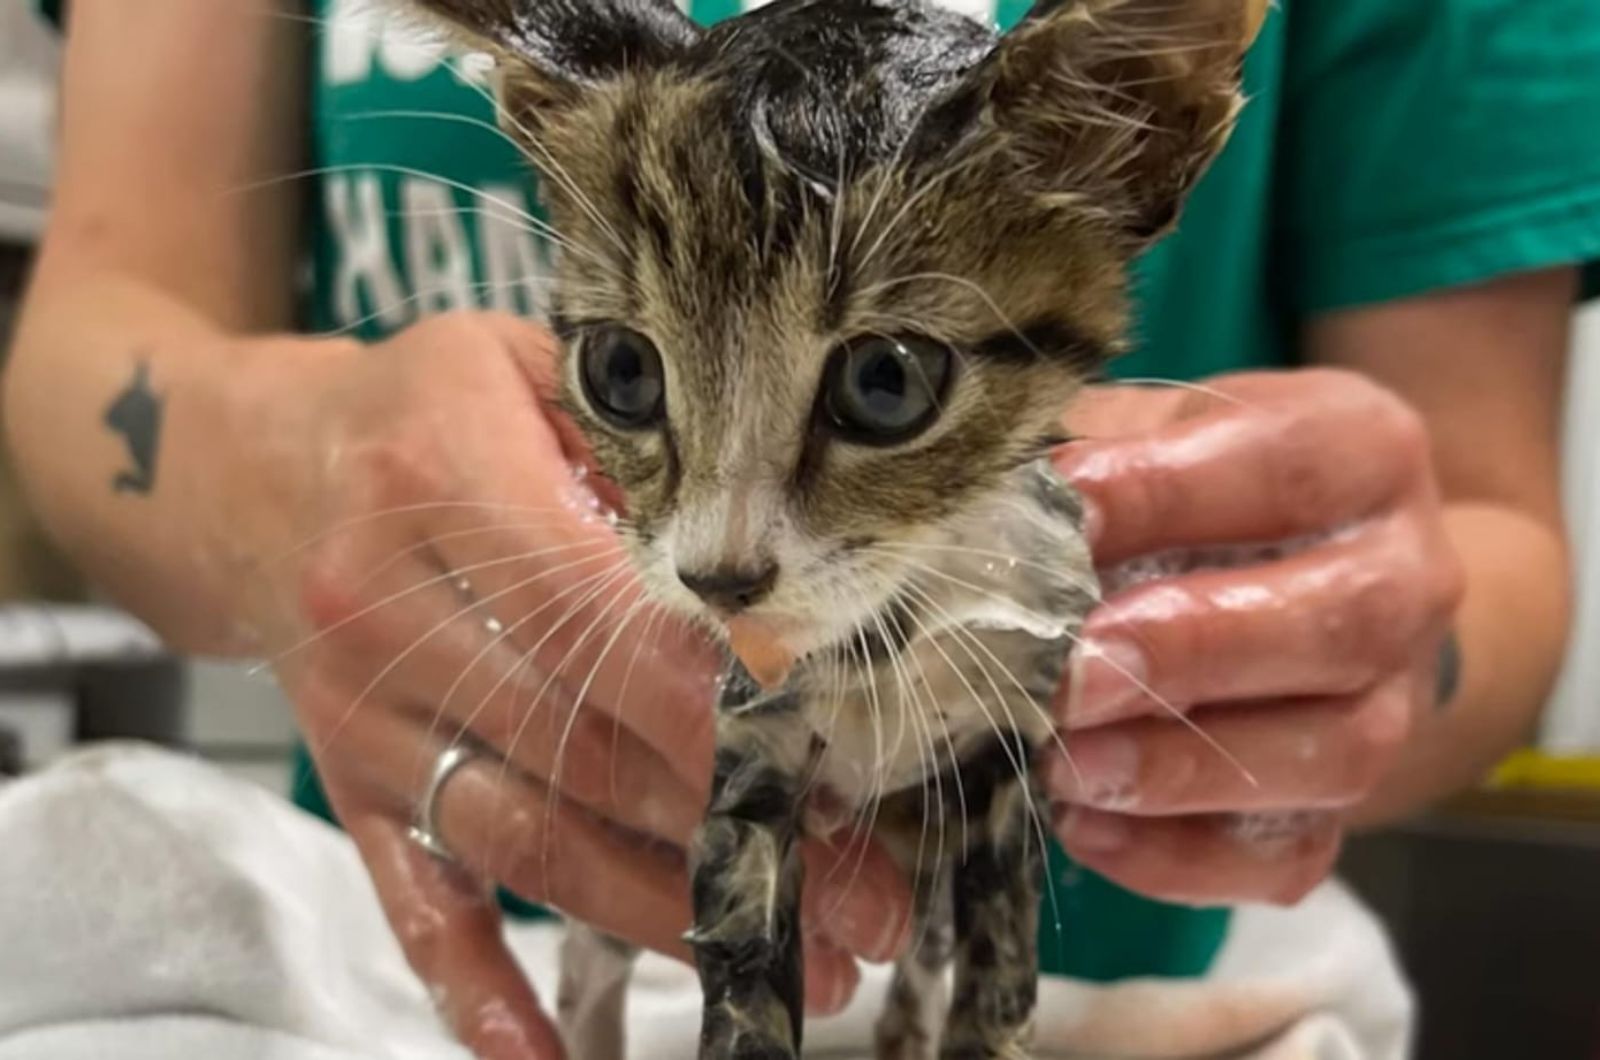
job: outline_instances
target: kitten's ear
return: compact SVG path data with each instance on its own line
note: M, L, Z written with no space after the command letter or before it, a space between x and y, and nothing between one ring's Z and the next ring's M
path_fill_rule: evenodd
M1242 103L1241 76L1243 57L1265 18L1269 0L1040 0L968 78L987 114L986 131L1017 166L1017 178L1031 182L1043 202L1105 210L1133 241L1146 244L1172 226L1188 193L1228 139Z
M413 4L445 22L499 60L504 100L519 111L570 102L584 89L632 71L665 65L681 55L696 43L702 31L670 0L412 0Z

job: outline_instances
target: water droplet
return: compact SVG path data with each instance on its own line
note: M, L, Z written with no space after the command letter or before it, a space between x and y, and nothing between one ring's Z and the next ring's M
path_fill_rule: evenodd
M489 616L485 621L485 627L491 635L499 635L504 631L504 627L501 621L497 618L493 616Z

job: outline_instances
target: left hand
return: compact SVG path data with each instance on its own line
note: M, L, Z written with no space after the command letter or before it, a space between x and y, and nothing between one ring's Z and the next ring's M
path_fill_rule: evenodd
M1060 839L1074 859L1126 886L1157 898L1198 904L1297 901L1326 876L1337 853L1344 812L1366 798L1395 762L1419 711L1434 709L1438 652L1464 588L1459 562L1446 535L1427 433L1420 417L1399 398L1358 374L1326 370L1244 373L1207 381L1218 397L1185 390L1109 387L1092 390L1068 420L1078 441L1058 453L1056 465L1087 499L1091 546L1102 572L1139 557L1220 546L1300 542L1292 549L1219 566L1196 566L1114 591L1090 617L1056 709L1071 762L1052 752L1043 766Z

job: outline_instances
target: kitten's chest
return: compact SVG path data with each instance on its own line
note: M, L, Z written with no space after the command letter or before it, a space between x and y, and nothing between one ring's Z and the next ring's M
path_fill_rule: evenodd
M1098 597L1093 567L1080 530L1081 514L1075 499L1047 468L1035 466L1017 472L1009 490L919 548L920 572L905 600L913 616L905 624L910 635L899 648L873 653L869 663L861 651L822 662L806 675L805 713L822 746L816 782L847 807L861 807L889 794L921 785L938 786L965 761L1015 732L1032 748L1052 738L1051 706L1082 620Z

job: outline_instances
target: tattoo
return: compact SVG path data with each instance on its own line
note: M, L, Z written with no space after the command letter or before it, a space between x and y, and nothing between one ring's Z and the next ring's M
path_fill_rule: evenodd
M141 360L135 369L133 378L107 409L103 421L114 432L124 438L133 467L117 472L112 481L113 492L128 492L149 495L155 486L156 459L162 420L164 399L153 391L150 384L148 362Z
M1459 689L1462 665L1460 644L1456 633L1453 629L1448 632L1439 652L1435 689L1435 707L1443 711L1451 705Z

